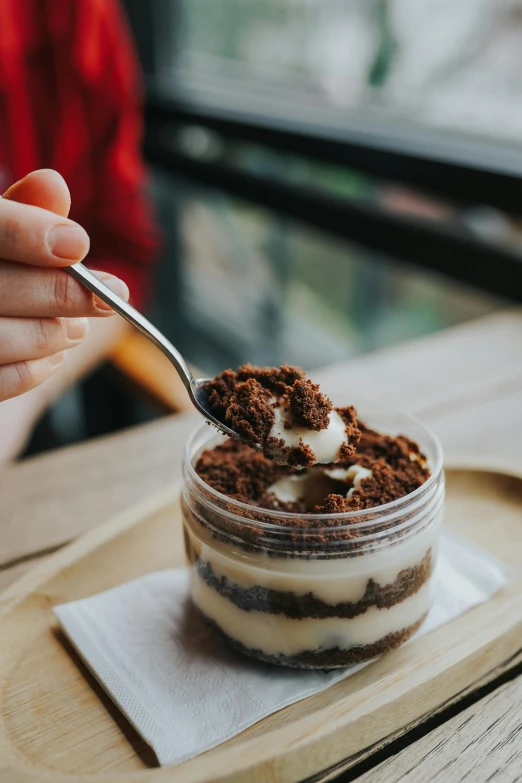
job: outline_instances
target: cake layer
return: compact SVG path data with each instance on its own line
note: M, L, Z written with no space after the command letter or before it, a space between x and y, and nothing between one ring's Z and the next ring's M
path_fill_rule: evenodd
M409 627L388 635L372 644L352 647L348 650L333 648L325 650L308 650L292 656L266 654L262 650L246 647L224 633L218 625L200 612L202 618L206 625L210 628L228 644L241 653L261 661L274 665L305 669L336 668L343 668L371 660L401 646L405 642L417 631L424 621L425 615Z
M335 618L292 619L280 614L241 610L205 583L196 570L192 568L191 577L192 598L197 608L207 617L217 623L224 633L247 648L262 650L263 654L292 656L306 651L332 649L347 650L354 646L371 645L390 634L397 633L419 621L428 610L430 602L430 583L426 582L415 594L388 609L369 608L362 614L351 619Z
M394 582L380 586L373 577L368 580L363 596L357 601L342 601L335 603L325 602L314 594L314 581L309 582L309 592L296 594L292 591L281 591L259 585L255 585L247 588L229 580L226 576L216 574L210 562L198 559L195 566L201 579L209 586L236 606L243 610L283 614L287 617L296 619L333 617L352 618L364 613L372 606L382 609L390 607L406 599L418 591L430 576L432 571L432 557L430 549L419 564L401 571Z

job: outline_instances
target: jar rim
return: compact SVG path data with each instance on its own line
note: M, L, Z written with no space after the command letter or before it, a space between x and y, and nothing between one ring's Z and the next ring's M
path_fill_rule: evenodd
M403 512L405 504L411 509L415 507L417 500L426 494L430 497L441 475L443 464L443 453L440 441L430 428L416 416L389 409L385 412L391 415L398 415L418 427L430 441L435 454L434 465L430 464L431 475L425 482L412 492L400 498L372 508L345 512L314 514L305 515L311 520L317 521L319 525L302 529L302 534L316 534L325 528L324 524L335 520L346 520L346 525L336 525L335 529L338 534L345 528L358 529L366 527L370 529L391 521L396 513ZM197 439L209 425L204 421L194 429L189 436L185 449L184 464L189 478L199 487L222 504L225 503L228 507L228 515L233 516L237 510L242 523L268 531L277 531L280 535L288 531L295 531L295 526L290 521L302 518L304 514L268 509L238 501L212 488L196 473L193 462L194 445ZM261 514L281 521L276 523L244 517L245 512L249 515L257 510ZM361 521L349 524L355 518ZM360 519L366 515L367 519ZM288 525L284 524L287 519Z

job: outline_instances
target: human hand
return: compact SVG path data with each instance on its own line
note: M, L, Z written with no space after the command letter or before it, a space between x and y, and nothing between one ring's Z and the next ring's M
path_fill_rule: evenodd
M70 196L66 183L56 171L42 170L32 173L13 185L0 199L0 402L19 395L40 384L55 372L64 360L64 351L77 345L87 334L89 317L111 317L115 312L88 291L62 269L83 259L89 250L89 237L82 227L67 218L70 206ZM130 294L124 282L109 274L97 272L97 276L121 297L127 299Z

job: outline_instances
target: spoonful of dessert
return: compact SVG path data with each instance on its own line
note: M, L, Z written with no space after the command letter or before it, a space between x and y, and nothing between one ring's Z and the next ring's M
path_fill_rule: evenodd
M78 263L66 268L68 273L117 312L153 343L170 361L178 373L195 407L212 424L229 437L238 439L263 452L266 457L297 468L309 467L317 462L332 463L352 456L360 434L358 429L355 409L351 407L334 409L331 401L319 391L319 387L308 380L300 369L284 365L279 368L261 368L244 364L237 372L226 370L212 379L195 379L182 355L162 333L140 313L111 290L82 264Z
M300 368L284 365L278 368L261 368L246 363L236 371L226 370L206 383L208 405L215 417L229 425L248 444L262 450L265 456L295 468L306 468L318 463L330 464L348 459L353 455L360 436L355 407L334 408L330 399L320 391L319 386L308 379Z

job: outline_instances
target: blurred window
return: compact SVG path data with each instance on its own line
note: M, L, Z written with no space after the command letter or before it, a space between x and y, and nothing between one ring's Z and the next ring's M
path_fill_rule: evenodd
M163 269L157 320L197 364L210 372L248 360L264 364L290 360L309 368L414 337L494 311L507 303L491 294L490 289L521 298L513 279L521 280L522 224L518 216L522 161L519 148L522 126L522 0L264 0L158 0L146 5L139 0L126 0L148 77L149 99L147 150L163 205L163 221L171 239ZM328 219L314 220L314 204L333 207L351 228L331 230ZM371 229L356 239L357 214L364 215ZM304 196L302 207L288 211L284 200ZM385 228L389 244L373 241Z
M519 143L522 137L522 0L331 0L172 0L160 0L155 6L159 52L157 65L164 84L217 103L241 96L243 108L259 108L264 102L284 114L300 109L343 114L356 108L378 121L379 115L398 123L415 121L436 128L482 135Z
M177 235L177 288L162 287L166 305L156 319L195 364L211 373L249 361L264 365L290 361L309 369L426 334L494 311L503 305L499 299L392 257L385 257L350 242L304 226L211 188L188 186L186 181L166 180L160 172L169 226ZM175 329L170 319L174 310L178 325Z

